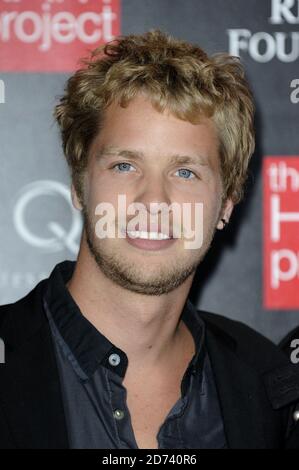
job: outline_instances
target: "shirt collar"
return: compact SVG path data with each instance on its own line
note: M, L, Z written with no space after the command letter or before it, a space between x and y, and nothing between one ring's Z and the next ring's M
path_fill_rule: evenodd
M128 364L128 359L126 353L118 348L105 337L102 333L97 330L81 312L66 286L66 284L72 276L76 262L67 260L57 264L54 268L49 277L44 296L44 301L48 318L53 321L60 336L65 343L84 372L89 377L91 377L100 364L116 373L122 377L125 375ZM203 353L203 347L205 332L205 325L198 312L189 299L187 298L182 311L181 317L193 336L196 348L196 352L190 364L191 370L195 372L202 367ZM119 357L119 361L111 360Z

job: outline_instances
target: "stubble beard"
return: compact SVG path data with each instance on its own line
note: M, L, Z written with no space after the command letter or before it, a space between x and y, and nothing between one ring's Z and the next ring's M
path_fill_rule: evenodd
M194 250L184 250L190 253L188 257L181 259L176 258L169 263L165 263L165 256L155 271L149 269L150 257L146 257L144 263L140 263L140 266L135 266L133 258L131 263L120 250L120 245L118 244L115 249L109 247L109 239L99 239L95 233L95 223L89 213L87 207L83 205L82 212L84 225L83 229L85 238L90 252L98 267L106 277L118 285L130 291L144 295L157 296L169 293L180 286L194 273L210 247L216 230L216 226L210 227L205 237L202 248ZM122 243L127 243L124 238ZM180 250L179 255L183 252Z

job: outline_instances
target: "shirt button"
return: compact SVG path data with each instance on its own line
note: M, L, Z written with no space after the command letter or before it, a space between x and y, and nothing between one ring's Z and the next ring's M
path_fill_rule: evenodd
M118 409L116 409L113 414L114 418L118 420L120 420L124 418L124 412L122 410Z
M293 418L295 421L299 421L299 410L296 410L293 414Z
M113 366L117 366L120 362L120 356L118 354L114 353L110 355L108 360L111 365Z

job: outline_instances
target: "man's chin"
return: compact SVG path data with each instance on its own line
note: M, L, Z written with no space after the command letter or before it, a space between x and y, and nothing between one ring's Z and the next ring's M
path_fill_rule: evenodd
M144 256L148 253L130 246L131 249L125 249L123 245L111 243L107 240L99 246L87 236L87 244L91 254L95 260L99 268L105 276L117 284L133 292L140 293L146 295L162 295L170 292L185 282L187 278L195 272L197 266L194 255L191 259L178 250L170 256L159 256L157 251L156 256Z

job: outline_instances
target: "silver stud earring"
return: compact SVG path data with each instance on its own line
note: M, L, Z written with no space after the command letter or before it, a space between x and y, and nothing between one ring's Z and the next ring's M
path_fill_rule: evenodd
M227 222L223 217L221 220L223 224L223 227L224 229L227 224Z

